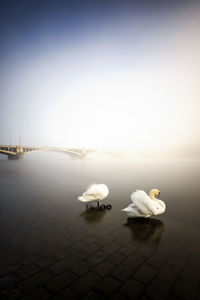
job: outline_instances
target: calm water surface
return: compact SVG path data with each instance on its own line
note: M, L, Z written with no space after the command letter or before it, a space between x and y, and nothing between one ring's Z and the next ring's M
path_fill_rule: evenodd
M154 250L158 249L163 256L171 252L177 260L181 252L188 252L188 258L193 257L194 265L199 263L198 259L200 252L200 237L199 230L200 220L199 216L200 208L200 160L190 159L162 160L142 159L133 161L93 160L72 160L61 154L34 153L19 161L0 160L0 191L1 213L1 233L5 248L7 243L15 247L19 241L13 242L18 232L21 237L20 243L30 243L30 236L34 237L35 228L43 234L44 245L49 243L49 239L57 246L61 245L61 239L57 236L69 237L72 244L76 242L76 250L82 251L82 247L85 239L91 240L97 238L96 243L101 250L105 250L106 245L113 241L119 247L113 250L120 252L124 245L134 247L140 245ZM120 210L130 204L130 194L137 189L142 189L148 192L152 188L158 188L161 192L161 198L166 204L167 208L165 214L152 218L149 223L145 220L128 219ZM110 192L104 203L113 205L111 210L99 211L94 207L87 211L84 204L78 201L77 197L92 183L104 183L108 185ZM51 235L48 240L48 228L55 227L53 232L51 228Z
M19 161L0 160L0 175L1 205L8 205L15 202L23 206L29 203L34 206L34 200L38 204L43 205L43 201L53 202L56 204L62 203L69 215L79 218L84 222L91 225L94 222L100 226L108 219L112 223L120 227L126 222L126 217L120 210L130 204L130 194L137 189L142 189L147 192L152 188L159 188L161 192L161 198L166 204L167 208L165 214L155 217L155 219L163 223L163 228L173 224L174 228L174 232L182 227L192 227L194 231L198 231L200 223L200 160L190 159L164 160L141 159L133 161L93 160L75 160L69 159L61 154L32 154ZM93 183L104 183L108 185L110 193L104 204L112 204L112 210L102 213L91 211L90 213L85 211L85 205L77 200L77 196L81 195L86 188Z

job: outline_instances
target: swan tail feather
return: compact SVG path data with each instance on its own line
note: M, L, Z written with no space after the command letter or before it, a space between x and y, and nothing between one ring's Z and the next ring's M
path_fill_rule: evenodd
M131 208L129 207L127 207L123 209L120 211L129 212L131 211Z
M79 200L83 202L97 201L99 200L94 197L95 196L89 195L86 194L85 196L83 193L83 196L79 196L78 199Z
M82 201L83 202L87 202L87 201L84 196L80 196L79 198L78 196L78 200Z

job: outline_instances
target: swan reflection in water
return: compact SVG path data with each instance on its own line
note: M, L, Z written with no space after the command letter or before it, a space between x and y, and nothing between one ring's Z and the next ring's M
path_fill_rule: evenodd
M136 241L140 243L148 243L153 245L156 246L158 245L161 239L162 235L164 231L164 223L161 221L157 219L151 219L153 218L148 219L142 218L128 218L127 220L127 224L124 225L128 227L129 227L131 231L134 241Z
M98 223L104 218L106 214L106 210L100 210L96 207L91 207L79 215L84 218L87 223Z

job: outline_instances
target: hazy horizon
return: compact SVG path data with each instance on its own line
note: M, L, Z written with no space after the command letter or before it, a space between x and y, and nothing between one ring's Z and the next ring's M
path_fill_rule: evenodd
M187 153L200 153L199 91L200 63L199 57L200 49L200 5L192 1L176 1L166 4L155 4L151 1L142 3L135 1L87 1L53 1L46 3L39 1L12 1L1 5L0 65L1 93L0 121L1 127L0 144L18 144L20 131L23 145L69 147L131 150L158 153L169 152L175 149L182 149Z

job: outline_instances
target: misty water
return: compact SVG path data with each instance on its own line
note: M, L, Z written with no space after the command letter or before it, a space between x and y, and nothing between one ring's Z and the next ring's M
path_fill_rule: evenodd
M200 160L194 159L136 159L132 161L117 161L107 157L99 159L78 160L70 159L67 155L56 153L35 153L25 156L23 160L15 161L11 161L3 159L0 160L0 173L1 205L9 205L9 202L24 205L31 204L31 206L38 205L42 206L47 201L57 203L62 203L66 210L66 219L68 215L79 218L89 226L92 226L93 222L99 227L107 220L121 228L126 222L126 215L120 211L130 203L130 196L133 191L137 189L141 189L147 192L152 188L158 188L161 192L161 198L166 204L166 212L162 215L153 218L159 220L166 229L174 224L174 235L177 230L183 230L179 232L187 241L185 229L192 227L195 234L200 224L200 219L199 215L200 209ZM91 215L85 211L85 205L77 200L77 197L83 193L92 183L104 183L108 185L110 193L108 197L102 202L112 205L112 210L102 213L91 212Z
M200 237L199 230L200 220L199 216L200 208L200 160L194 159L137 159L130 161L119 161L109 158L99 160L91 159L71 159L66 154L52 153L32 153L17 161L11 161L4 159L0 159L0 173L1 235L5 248L11 244L13 249L19 246L15 241L18 234L20 235L20 243L25 243L27 248L33 241L35 236L34 231L36 227L39 231L44 244L50 242L58 248L66 238L70 238L70 243L78 242L76 250L82 251L82 243L92 238L97 239L96 247L102 249L109 243L119 244L118 251L125 245L134 248L136 247L159 251L163 257L167 255L178 260L183 253L187 253L187 260L192 257L194 266L199 263L197 259L200 253ZM130 204L130 194L137 189L141 189L147 192L152 188L158 188L161 192L161 198L166 204L166 212L162 215L151 218L149 222L146 220L128 219L121 209ZM95 203L88 211L83 203L76 199L93 183L104 183L108 185L110 193L103 203L112 205L112 210L98 211ZM50 230L51 226L55 228Z

